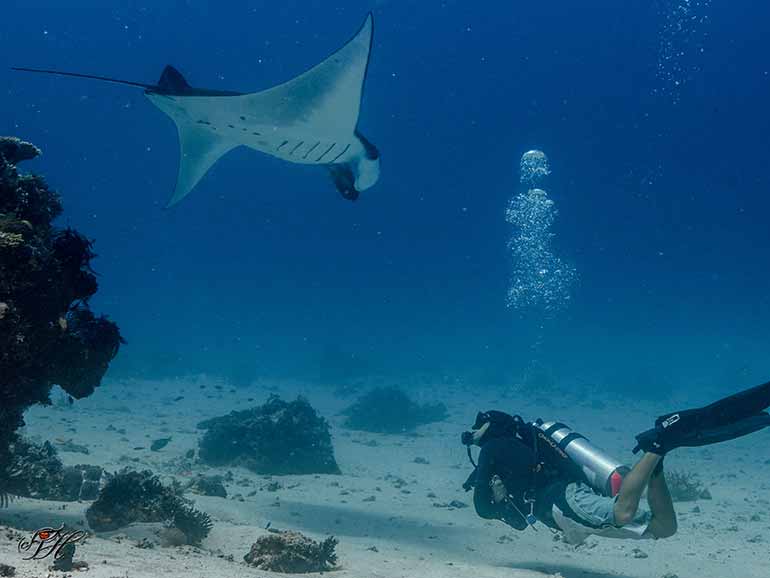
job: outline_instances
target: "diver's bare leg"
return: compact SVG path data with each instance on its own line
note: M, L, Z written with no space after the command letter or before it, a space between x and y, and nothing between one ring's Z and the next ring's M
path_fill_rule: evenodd
M656 538L667 538L674 535L677 530L677 522L672 500L662 469L658 471L654 472L650 479L648 487L648 501L652 515L652 518L646 531Z
M640 460L624 478L614 506L614 512L615 522L621 526L627 524L632 521L637 511L642 494L649 483L653 472L662 458L659 454L645 453Z

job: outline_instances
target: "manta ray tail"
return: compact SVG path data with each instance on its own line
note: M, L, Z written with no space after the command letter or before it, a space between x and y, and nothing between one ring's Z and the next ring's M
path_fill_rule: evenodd
M87 74L64 71L23 67L11 67L11 70L17 71L73 77L90 79L139 87L152 90L158 87L153 85L109 77Z

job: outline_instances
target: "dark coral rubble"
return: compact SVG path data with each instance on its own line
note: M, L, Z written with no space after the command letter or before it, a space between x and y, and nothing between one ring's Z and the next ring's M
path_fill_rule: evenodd
M87 465L64 466L59 458L55 449L49 442L38 444L22 438L17 438L8 446L9 462L6 472L8 479L8 488L14 495L40 499L63 501L92 500L97 497L103 470L99 466Z
M91 529L97 532L106 532L119 529L134 523L164 522L167 528L173 528L182 533L184 544L198 545L209 533L213 525L209 515L192 507L189 502L181 496L182 488L178 485L166 486L150 470L136 471L126 469L108 476L109 480L100 493L98 499L86 510L86 518Z
M173 518L166 523L168 528L174 528L180 531L184 535L186 543L192 545L199 545L208 535L213 527L213 523L209 515L188 505L181 504L174 513Z
M180 499L172 488L163 485L159 479L148 470L140 471L123 470L111 476L97 499L86 511L86 518L91 529L98 532L104 532L116 530L137 522L160 522L171 520L180 506Z
M335 460L328 422L302 397L288 403L276 396L271 396L264 405L241 411L234 411L225 416L210 419L198 424L198 428L207 430L200 442L199 457L205 463L216 466L231 465L242 466L259 474L285 475L290 474L339 474L340 470Z
M189 484L189 490L196 494L208 496L227 498L227 492L222 480L222 476L208 476L200 475Z
M23 423L22 415L26 408L37 403L48 404L51 385L58 384L75 399L90 395L99 384L122 340L116 325L105 317L96 316L88 307L87 301L97 290L96 276L89 266L93 255L91 242L73 229L57 229L52 222L63 212L60 198L39 176L19 174L15 163L34 158L40 151L32 145L16 139L0 137L0 495L10 491L7 470L10 460L9 447L16 439L16 431Z
M337 557L335 550L338 543L337 539L332 536L320 542L311 539L298 532L270 530L268 534L258 539L252 546L249 553L244 556L244 561L248 564L257 568L273 572L288 573L300 573L323 572L333 569L337 562Z

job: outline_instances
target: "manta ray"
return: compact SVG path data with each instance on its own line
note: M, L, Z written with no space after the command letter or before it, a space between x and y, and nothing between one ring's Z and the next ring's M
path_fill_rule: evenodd
M378 149L358 130L358 121L373 36L373 17L370 13L356 34L343 46L317 65L289 81L259 92L245 93L196 88L190 86L181 73L170 65L165 67L157 84L147 84L94 75L34 68L13 67L13 70L87 78L141 87L151 103L170 117L176 125L180 149L180 159L176 186L167 206L174 206L189 194L218 159L236 147L245 146L292 163L326 166L337 189L345 199L356 200L361 192L373 186L379 178L380 156Z

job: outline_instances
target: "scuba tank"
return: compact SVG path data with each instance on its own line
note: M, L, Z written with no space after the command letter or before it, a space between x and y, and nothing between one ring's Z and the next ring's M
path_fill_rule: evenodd
M580 469L589 485L604 496L613 497L618 494L624 477L630 470L628 466L619 462L591 444L587 438L560 422L544 422L539 419L531 424L538 438L559 454L564 454Z

